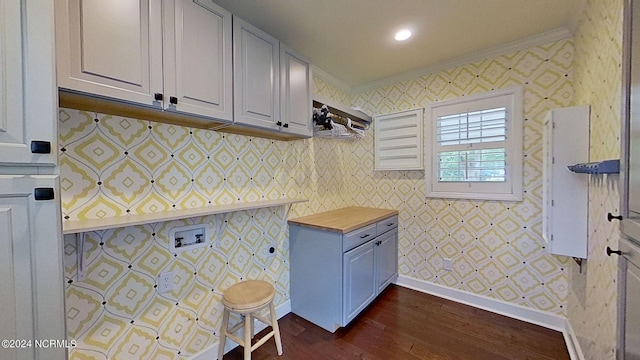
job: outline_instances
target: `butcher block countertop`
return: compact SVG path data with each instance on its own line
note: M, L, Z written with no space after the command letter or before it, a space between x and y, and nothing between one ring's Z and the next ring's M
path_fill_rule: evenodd
M288 224L310 227L328 231L342 233L344 234L398 214L397 210L360 207L348 207L340 209L316 214L288 220Z

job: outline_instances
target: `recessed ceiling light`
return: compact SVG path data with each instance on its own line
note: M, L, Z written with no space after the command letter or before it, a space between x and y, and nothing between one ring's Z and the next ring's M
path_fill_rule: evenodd
M398 31L395 35L395 40L399 41L403 41L408 39L412 35L411 31L405 29L405 30Z

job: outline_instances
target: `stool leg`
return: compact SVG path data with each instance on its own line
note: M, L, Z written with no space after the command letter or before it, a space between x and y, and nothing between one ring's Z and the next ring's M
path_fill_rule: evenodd
M218 360L222 360L224 355L224 351L226 340L226 335L228 327L229 315L229 311L225 308L223 312L223 316L220 334L219 349L218 356Z
M251 313L247 315L250 317L251 331L251 339L254 339L255 335L255 322L253 317L253 313Z
M251 347L252 329L251 320L252 318L250 314L246 314L245 318L244 333L244 360L250 360L251 358L251 352L252 345Z
M283 352L279 328L278 321L273 301L272 301L269 306L273 331L277 349L278 355L282 355Z

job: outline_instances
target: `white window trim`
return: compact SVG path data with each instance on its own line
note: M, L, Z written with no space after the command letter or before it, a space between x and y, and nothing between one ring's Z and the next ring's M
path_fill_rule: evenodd
M427 107L426 116L426 161L425 176L427 197L482 200L522 201L523 144L524 90L522 86L504 89L431 104ZM507 165L506 169L507 181L498 183L477 183L463 182L442 184L437 181L437 173L436 129L438 116L442 115L474 111L491 107L491 102L496 98L505 96L509 99L505 105L509 114L507 129L506 151L507 155Z

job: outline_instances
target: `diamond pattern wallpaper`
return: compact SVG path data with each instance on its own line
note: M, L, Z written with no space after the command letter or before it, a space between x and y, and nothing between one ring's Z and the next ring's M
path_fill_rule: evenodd
M524 86L524 171L523 178L524 198L522 202L457 200L426 198L424 171L396 171L372 172L373 142L371 136L355 144L354 154L347 168L351 170L351 178L360 179L351 186L352 202L357 205L390 207L400 209L399 236L399 271L403 275L507 302L565 316L568 291L567 275L573 263L566 258L550 255L546 251L541 235L542 199L542 137L545 118L550 109L571 106L573 98L572 78L573 47L572 40L563 40L432 74L354 96L353 103L372 114L382 114L426 106L430 103L517 85ZM443 258L453 258L453 271L444 271Z
M589 236L588 261L581 273L575 268L570 273L570 290L568 316L586 360L616 359L617 301L618 296L617 285L618 258L606 256L605 247L617 248L620 235L617 222L607 222L607 213L619 214L620 198L618 186L619 175L590 176L589 197ZM590 162L620 158L622 63L623 0L605 1L587 1L586 9L575 35L576 50L574 71L575 77L575 102L591 104Z
M63 108L59 113L59 135L63 215L66 220L99 218L265 199L304 198L310 201L294 205L287 217L291 218L353 205L399 209L399 274L564 317L570 289L569 277L576 265L569 259L547 254L541 234L542 200L542 134L544 118L550 109L574 104L574 48L572 38L514 52L355 95L348 94L316 77L313 91L343 104L356 104L372 115L428 106L429 103L519 85L525 88L524 169L524 202L426 199L423 171L374 171L373 128L360 140L313 139L284 142L176 126ZM70 351L71 359L185 359L217 342L222 309L220 297L223 290L240 279L265 278L277 287L276 305L289 300L288 232L285 206L232 213L227 216L216 215L86 233L85 259L88 273L85 281L77 281L77 250L74 236L65 236L66 313L69 337L78 340L78 347ZM168 233L174 226L205 224L212 244L208 247L172 255L168 249ZM171 270L175 275L173 292L159 294L155 287L158 274ZM266 257L265 249L272 243L277 243L276 257ZM453 258L453 271L443 270L442 258Z

